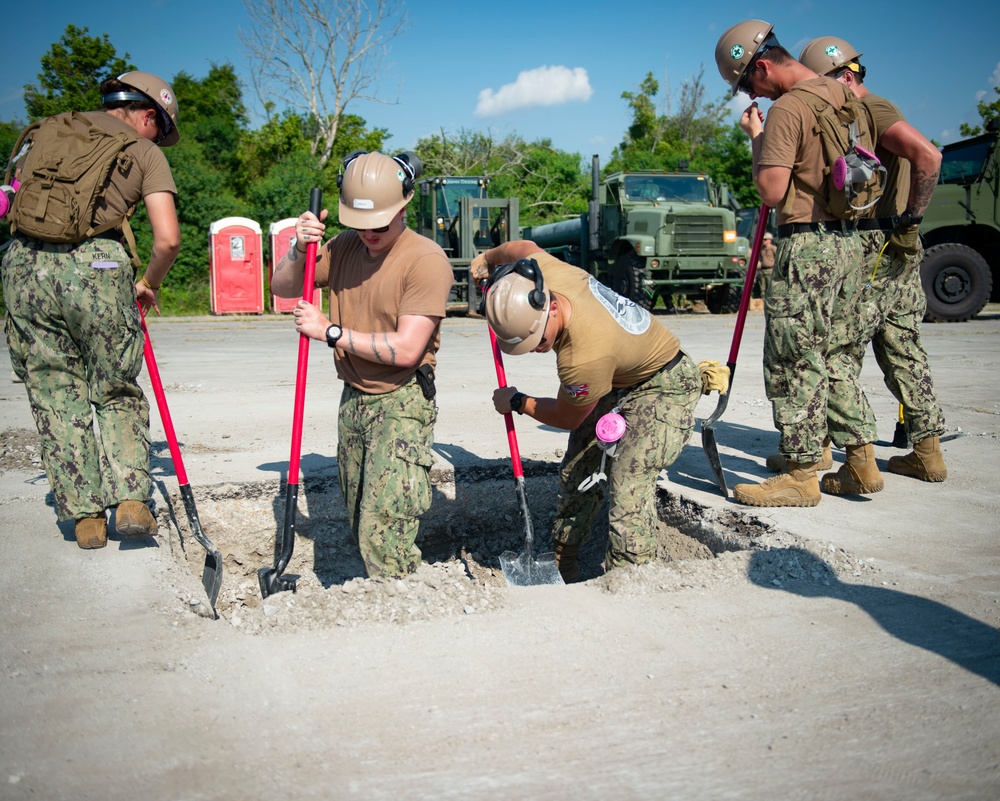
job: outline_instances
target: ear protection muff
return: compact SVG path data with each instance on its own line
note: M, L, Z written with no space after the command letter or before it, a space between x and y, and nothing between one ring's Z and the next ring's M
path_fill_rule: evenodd
M422 162L416 154L411 151L406 151L392 157L394 161L402 167L405 174L402 184L403 198L407 197L413 193L415 181L422 172L423 168Z
M534 287L528 294L529 305L534 309L539 311L545 308L545 298L544 285L541 271L534 259L522 258L516 262L500 265L495 269L490 280L490 285L494 284L507 275L514 273L534 282Z
M360 156L368 153L370 151L360 150L356 150L349 154L344 158L340 172L337 177L337 184L338 190L342 189L343 179L343 175L350 163Z

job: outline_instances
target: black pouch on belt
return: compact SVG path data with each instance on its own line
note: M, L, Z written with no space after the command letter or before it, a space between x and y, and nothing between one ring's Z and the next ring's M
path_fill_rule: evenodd
M421 389L424 396L427 400L431 400L435 397L436 393L435 379L432 367L428 364L424 364L419 367L415 374L415 378Z

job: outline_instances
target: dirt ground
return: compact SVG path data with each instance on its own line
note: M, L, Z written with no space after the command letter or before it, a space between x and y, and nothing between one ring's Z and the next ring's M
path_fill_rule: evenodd
M108 549L80 552L68 524L56 524L22 385L0 376L0 621L0 799L239 799L281 795L290 798L760 799L994 799L1000 796L1000 500L1000 403L985 376L1000 362L1000 311L992 307L979 320L958 326L927 326L925 337L949 424L948 481L934 486L887 474L885 491L867 499L827 498L812 510L752 510L721 497L697 437L660 480L659 559L641 568L602 570L607 524L599 521L582 553L583 582L571 586L510 588L503 579L498 554L523 548L523 534L502 424L487 405L494 381L481 321L457 319L444 325L433 505L421 528L422 569L404 581L367 580L349 532L336 479L334 410L340 387L323 352L313 350L294 554L285 574L298 576L296 590L261 598L257 571L271 565L282 520L296 341L283 320L152 320L150 326L203 529L223 555L224 578L215 620L200 582L205 553L193 538L154 408L154 498L161 533L147 540L123 541L112 528ZM717 433L729 485L766 476L763 461L776 442L760 375L761 320L750 314L732 400ZM563 433L516 419L539 552L547 547ZM734 317L663 317L694 358L721 358L728 350ZM892 455L894 406L871 359L862 378L882 425L879 464ZM527 356L507 365L508 379L529 392L551 391L551 363ZM715 407L714 395L698 407L701 418Z

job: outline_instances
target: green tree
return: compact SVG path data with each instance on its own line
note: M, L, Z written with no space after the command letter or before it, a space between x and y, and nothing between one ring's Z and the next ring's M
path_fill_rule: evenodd
M88 28L78 28L70 23L66 28L60 41L54 44L41 60L42 72L38 75L39 85L29 84L24 87L24 100L29 119L33 121L62 112L72 110L87 111L101 108L100 83L104 80L135 69L129 60L129 53L119 58L106 33L100 38L88 36Z
M1000 86L994 86L993 90L997 97L992 101L987 103L985 99L980 101L977 109L981 119L981 125L973 126L963 122L960 126L960 134L964 137L972 137L981 134L985 129L987 124L992 121L1000 119Z

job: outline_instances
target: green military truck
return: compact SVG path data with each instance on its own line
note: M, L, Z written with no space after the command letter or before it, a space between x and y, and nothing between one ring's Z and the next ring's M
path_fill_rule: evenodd
M487 196L488 181L484 178L471 176L439 176L418 181L417 192L415 230L420 234L434 240L443 248L454 270L454 282L447 309L451 312L473 313L478 310L478 294L474 282L470 281L469 267L474 256L511 239L517 239L519 230L519 202L517 198L492 199Z
M998 161L1000 121L991 119L982 135L944 146L940 177L920 227L925 252L921 267L921 278L927 298L926 319L930 321L961 322L974 318L993 297L993 275L1000 267L1000 168Z
M748 260L749 240L738 236L735 214L727 187L716 183L704 173L687 171L629 170L613 173L600 181L598 156L592 158L592 196L587 213L569 220L521 229L521 235L563 260L583 268L620 294L647 308L652 308L660 296L668 307L676 306L678 298L705 302L712 313L737 309Z

